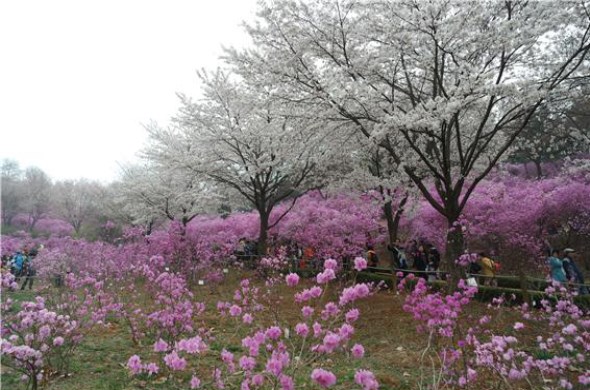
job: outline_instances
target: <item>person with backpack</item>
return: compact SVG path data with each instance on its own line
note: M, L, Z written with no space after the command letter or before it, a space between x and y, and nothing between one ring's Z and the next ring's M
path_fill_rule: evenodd
M484 278L483 280L483 284L488 286L491 285L495 285L496 266L495 262L484 253L480 253L480 258L479 262L481 267L481 274Z

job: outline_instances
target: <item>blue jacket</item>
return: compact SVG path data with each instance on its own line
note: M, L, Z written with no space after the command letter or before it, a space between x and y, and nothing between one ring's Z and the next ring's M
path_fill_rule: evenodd
M25 259L24 255L22 253L18 252L17 252L13 258L13 265L16 270L20 272L22 270Z
M551 270L551 279L558 282L562 283L567 281L566 275L563 267L563 263L562 260L561 260L556 257L552 256L548 258L548 262Z

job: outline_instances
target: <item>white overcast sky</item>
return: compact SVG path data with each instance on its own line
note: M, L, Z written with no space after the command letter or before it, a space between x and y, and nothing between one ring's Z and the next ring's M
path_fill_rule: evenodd
M222 45L243 46L248 40L239 22L252 19L256 8L256 0L5 0L0 3L0 158L16 159L22 167L37 166L55 180L85 178L108 182L115 179L119 170L117 162L132 162L147 138L142 125L154 120L165 126L178 107L177 91L194 96L198 95L197 68L216 68Z

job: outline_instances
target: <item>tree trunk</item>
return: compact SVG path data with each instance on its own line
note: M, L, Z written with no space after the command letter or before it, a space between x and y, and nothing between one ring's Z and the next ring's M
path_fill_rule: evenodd
M393 221L393 239L392 244L396 242L397 240L398 234L401 217L404 211L404 208L406 204L408 199L408 195L405 195L400 202L394 216ZM391 234L390 237L391 239Z
M6 213L3 213L2 218L3 222L5 226L9 226L12 225L12 221L14 217L14 215Z
M447 279L448 287L448 291L454 291L459 280L463 277L461 266L458 266L455 262L464 252L464 236L460 226L452 226L457 221L448 221L448 230L446 240L446 247L443 265L442 269L450 273Z
M384 213L387 223L389 239L389 244L394 245L397 240L399 225L404 209L403 209L408 199L407 194L401 201L395 213L393 211L392 202L390 201L386 202L383 207Z
M28 232L32 232L35 226L39 219L38 217L31 217L31 216L29 217Z
M397 238L397 227L395 224L392 207L392 202L388 201L383 205L383 209L384 213L387 223L389 239L389 245L394 245Z
M268 234L269 224L269 218L270 214L265 211L259 210L260 220L260 227L258 241L258 254L262 256L266 255L267 247Z
M145 233L144 235L148 236L151 235L153 229L154 221L152 220L150 220L145 227L144 231Z
M534 162L536 169L537 175L537 179L541 179L543 175L542 169L540 161L536 160Z

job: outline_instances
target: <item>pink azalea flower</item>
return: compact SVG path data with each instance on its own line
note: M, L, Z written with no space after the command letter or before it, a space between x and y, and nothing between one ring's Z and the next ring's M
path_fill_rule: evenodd
M361 257L356 257L354 260L354 266L355 270L359 271L359 272L367 268L367 260Z
M201 382L199 378L193 375L190 382L190 388L193 389L199 388Z
M187 363L185 359L180 357L175 350L171 352L172 353L165 355L164 360L167 366L171 369L175 371L181 371L185 369Z
M317 383L321 386L325 388L333 386L336 382L336 376L332 372L319 368L321 369L314 369L311 375L311 379Z
M231 316L235 317L241 315L242 311L241 307L238 306L234 304L234 305L231 306L229 312Z
M164 352L168 350L169 346L165 341L160 338L155 344L154 342L154 348L153 348L155 352Z
M377 381L374 375L371 371L365 370L358 370L355 374L355 382L361 386L362 386L363 390L377 390L379 386Z
M159 369L158 365L157 364L152 362L153 363L146 364L144 367L145 371L149 374L147 375L150 376L153 374L154 374L158 373Z
M295 273L290 273L290 274L286 276L286 282L288 286L292 287L296 286L299 282L300 278L298 277L300 276Z
M243 323L247 324L251 324L253 322L253 318L251 314L247 313L245 313L242 318Z
M308 306L304 306L301 311L302 311L302 315L306 318L310 317L313 314L314 310L312 307Z
M131 372L132 374L136 375L141 373L143 369L143 366L142 366L140 357L138 355L134 355L129 358L129 359L127 363L127 367Z
M324 265L324 269L331 269L335 271L338 265L336 260L330 258L330 259L325 260Z
M273 340L274 340L278 339L281 335L282 334L282 330L277 326L273 326L269 328L268 328L265 334L267 337Z
M64 341L64 338L60 336L57 336L53 341L53 345L55 346L59 346L63 345Z
M359 310L355 308L348 311L345 315L345 321L349 323L354 322L358 319L360 314Z
M352 356L356 358L362 358L364 355L365 351L363 346L359 344L355 344L351 349Z
M295 329L296 333L300 336L305 337L309 334L309 328L307 324L303 323L298 323L295 327Z

